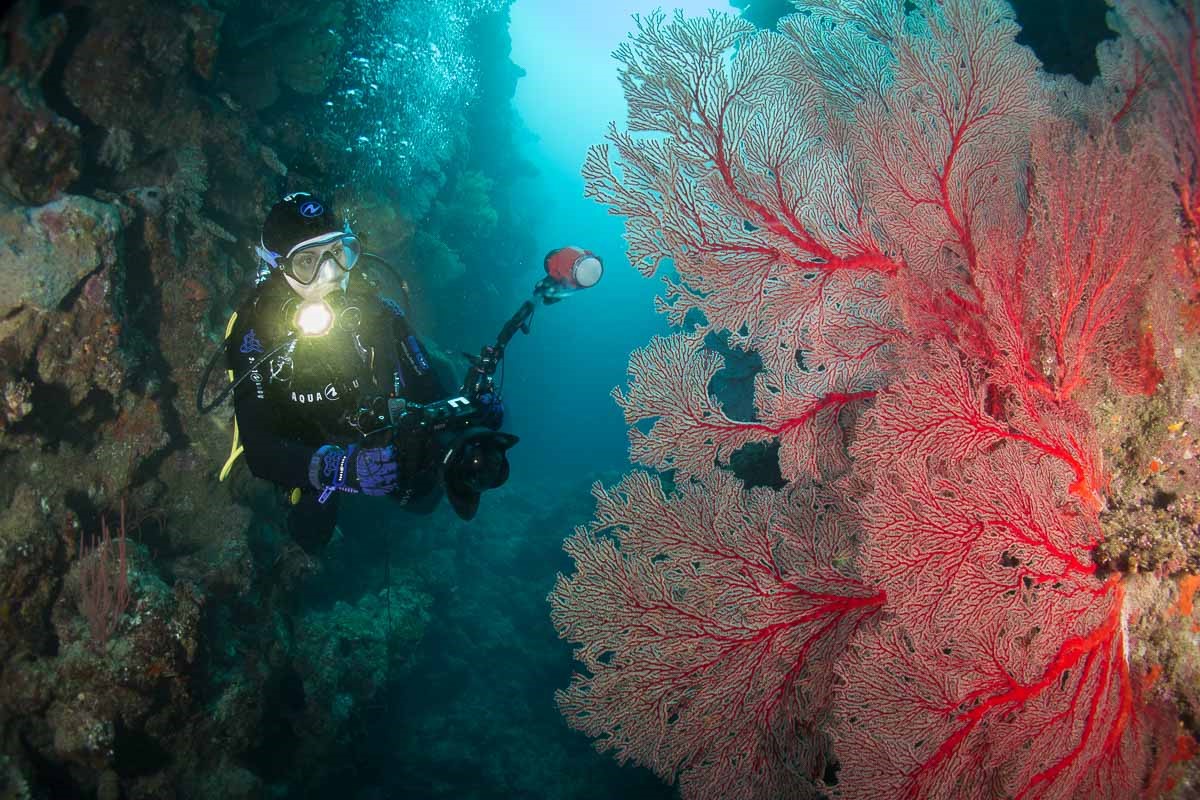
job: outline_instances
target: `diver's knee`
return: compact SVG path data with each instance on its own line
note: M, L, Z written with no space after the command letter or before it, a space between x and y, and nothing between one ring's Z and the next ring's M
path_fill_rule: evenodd
M289 533L301 548L311 555L319 554L330 540L337 522L337 496L333 495L323 504L318 501L316 494L306 493L301 496L300 501L291 507L288 514L287 525Z

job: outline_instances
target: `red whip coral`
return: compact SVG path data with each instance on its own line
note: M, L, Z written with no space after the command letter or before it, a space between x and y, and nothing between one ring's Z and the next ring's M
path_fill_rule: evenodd
M651 15L619 51L632 130L591 151L584 170L590 194L626 218L631 260L649 275L666 262L675 268L661 307L681 331L632 355L629 391L614 393L631 426L631 456L643 465L674 472L675 494L665 494L659 477L637 472L600 500L597 521L567 544L579 570L551 594L554 620L588 669L559 699L568 720L610 748L683 783L686 798L764 798L823 790L848 798L1128 797L1165 788L1180 728L1174 707L1146 690L1158 674L1133 656L1124 578L1096 567L1108 487L1095 419L1100 400L1119 392L1154 394L1173 366L1161 358L1176 330L1163 278L1179 228L1169 166L1180 139L1160 137L1148 68L1128 43L1106 49L1103 79L1090 88L1040 74L1031 52L1018 45L1012 11L1000 0L812 0L767 33L720 15L698 20ZM713 333L762 357L754 385L755 420L732 420L708 389L723 360L704 346ZM741 490L723 468L745 444L777 440L784 491ZM817 528L832 544L795 553Z

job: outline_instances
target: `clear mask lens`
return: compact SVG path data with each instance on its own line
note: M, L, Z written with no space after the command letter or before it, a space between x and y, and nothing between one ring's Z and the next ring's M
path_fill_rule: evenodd
M301 284L309 284L317 277L325 261L332 261L345 271L353 270L362 252L359 240L351 234L344 234L330 242L313 244L292 254L287 261L291 277Z

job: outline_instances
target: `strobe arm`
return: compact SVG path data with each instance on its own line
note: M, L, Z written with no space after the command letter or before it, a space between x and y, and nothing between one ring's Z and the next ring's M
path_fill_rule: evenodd
M478 357L463 353L471 365L464 379L461 392L465 397L472 400L484 393L494 391L492 377L504 356L505 349L512 338L518 332L529 333L529 322L535 310L535 304L530 300L526 300L512 317L505 323L494 344L484 346Z
M504 325L493 344L485 345L478 356L462 353L471 362L458 396L426 404L413 403L399 398L389 399L386 410L381 408L370 412L360 422L360 430L392 429L396 435L408 431L436 431L467 428L474 424L483 412L477 400L483 394L496 392L492 379L503 358L507 345L518 332L529 334L531 319L537 306L533 299L525 301ZM554 302L540 283L534 293L545 303Z

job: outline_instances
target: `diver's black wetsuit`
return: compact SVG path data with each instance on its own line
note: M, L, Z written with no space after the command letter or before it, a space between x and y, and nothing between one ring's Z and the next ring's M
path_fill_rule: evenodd
M309 479L310 460L317 448L328 443L343 445L362 441L354 425L360 406L377 397L399 397L425 404L448 396L399 305L380 298L358 273L353 274L345 297L330 295L337 317L331 332L319 337L301 337L271 356L272 351L287 340L299 299L278 272L268 278L239 310L226 346L227 362L235 375L250 374L235 390L235 411L247 464L253 474L289 490L299 487L302 498L290 510L287 527L295 539L308 551L326 544L336 523L338 500L336 492L322 505ZM392 496L412 512L430 513L442 495L435 470L427 468L413 476L403 476L398 490Z

